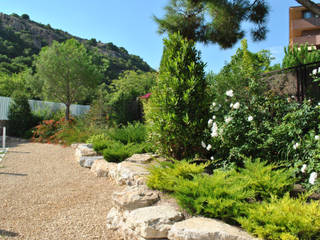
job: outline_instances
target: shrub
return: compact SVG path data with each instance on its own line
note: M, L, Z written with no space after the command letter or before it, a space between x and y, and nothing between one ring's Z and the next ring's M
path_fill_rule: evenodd
M108 133L111 138L124 144L131 143L140 143L145 141L146 139L146 128L144 124L137 122L133 123L129 123L128 125L121 128L115 128L111 129Z
M147 183L150 188L172 192L174 191L174 188L177 183L176 179L182 178L191 180L195 175L203 173L205 168L209 164L204 164L196 165L195 163L191 164L185 160L180 161L168 162L160 162L160 166L154 166L149 169L150 173L147 179Z
M149 187L170 192L177 198L179 204L189 212L195 214L200 214L209 217L218 218L231 223L236 223L235 218L247 215L253 204L262 200L270 200L273 195L281 196L292 187L293 180L291 177L292 173L281 170L273 170L274 166L269 166L264 162L257 160L253 162L249 159L247 159L245 166L237 171L234 169L225 171L221 170L217 170L211 175L203 174L204 169L207 165L200 165L190 164L185 161L170 163L165 162L151 168L147 183Z
M270 163L275 163L287 168L295 167L296 173L300 175L299 182L308 185L308 176L299 173L299 169L305 164L308 165L308 173L320 171L319 150L319 129L318 122L320 115L320 106L313 106L312 102L306 101L300 104L291 99L287 99L270 95L263 96L257 96L253 95L248 103L241 102L235 96L231 97L225 96L225 101L229 106L228 111L221 114L218 106L212 107L212 113L213 117L208 121L208 128L205 133L207 137L202 144L207 151L207 157L215 160L215 166L218 167L235 165L239 167L243 166L243 156L250 156L254 158L260 158L264 159Z
M260 204L256 204L254 208L248 209L248 217L244 217L236 218L243 228L263 239L278 240L278 239L285 240L311 240L320 238L320 207L319 202L313 201L307 203L305 198L301 197L297 199L291 199L288 193L282 198L273 197L270 202L264 202Z
M109 162L120 162L131 156L131 152L129 150L127 146L119 142L115 142L115 140L112 144L108 145L108 147L102 150L103 155L105 160ZM112 142L108 142L110 143Z
M32 136L33 141L39 142L54 143L59 143L70 144L74 142L72 141L68 141L67 138L69 137L75 139L76 139L76 135L75 132L77 131L71 131L75 122L73 118L69 120L65 120L65 118L64 117L57 121L52 119L50 120L46 120L42 121L42 123L36 126L33 131L33 138ZM75 141L78 142L80 141Z
M205 64L200 61L200 54L195 48L194 43L185 39L178 33L169 36L169 39L164 39L164 49L160 67L159 74L155 87L151 89L152 94L145 107L145 116L150 128L151 139L163 154L179 159L190 157L194 155L199 149L199 143L201 142L207 119L209 106L208 97L206 93L207 84L205 78L204 68Z
M9 118L8 127L8 131L11 136L21 137L25 137L25 136L27 131L31 129L34 125L34 119L32 115L30 105L29 105L27 96L24 93L20 92L15 92L12 96L13 103L12 101L9 107L8 120ZM31 136L26 136L26 137L30 137Z
M101 141L108 138L108 135L105 133L101 133L99 134L93 135L88 138L86 142L88 144L93 144L93 143Z

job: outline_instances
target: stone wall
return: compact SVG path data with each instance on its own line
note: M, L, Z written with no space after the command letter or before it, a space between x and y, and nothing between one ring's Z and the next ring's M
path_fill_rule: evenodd
M120 163L111 163L97 157L91 146L84 144L71 145L76 149L76 159L81 166L91 168L91 171L98 177L111 177L118 185L127 185L123 191L113 193L112 198L113 206L107 215L107 228L119 232L123 240L153 240L157 239L182 240L251 240L255 239L239 228L224 223L218 220L200 217L190 217L181 210L173 199L163 198L164 195L157 191L149 189L146 185L146 179L149 173L147 169L151 164L158 164L159 161L164 161L166 160L154 154L136 154Z

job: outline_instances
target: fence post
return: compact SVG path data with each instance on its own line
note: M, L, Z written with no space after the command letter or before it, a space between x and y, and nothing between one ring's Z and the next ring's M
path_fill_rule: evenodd
M6 141L5 143L6 139L6 127L3 127L3 131L2 142L2 148L5 149Z

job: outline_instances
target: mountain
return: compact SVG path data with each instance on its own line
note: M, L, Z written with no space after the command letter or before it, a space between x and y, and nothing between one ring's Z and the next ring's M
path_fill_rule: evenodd
M104 81L108 84L112 79L116 79L120 73L126 70L139 70L145 72L154 71L151 67L138 56L130 54L124 47L118 47L112 43L103 43L93 38L89 40L80 38L61 30L52 28L49 24L45 25L31 20L27 14L20 15L14 14L8 15L0 12L0 72L13 73L18 73L32 66L33 57L39 53L42 47L49 45L55 40L56 41L61 42L71 38L75 38L86 46L89 51L95 52L95 63L99 65L103 71L105 76Z

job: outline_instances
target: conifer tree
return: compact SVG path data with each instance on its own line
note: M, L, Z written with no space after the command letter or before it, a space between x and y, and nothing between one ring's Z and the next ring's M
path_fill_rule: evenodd
M207 124L210 103L206 94L207 88L204 69L205 64L200 59L200 53L195 49L194 42L184 38L178 33L170 34L169 39L164 39L164 49L157 81L156 86L152 88L152 94L146 107L145 112L147 122L151 129L151 139L160 149L162 153L177 159L192 157L194 153L201 152L201 143L204 130Z

